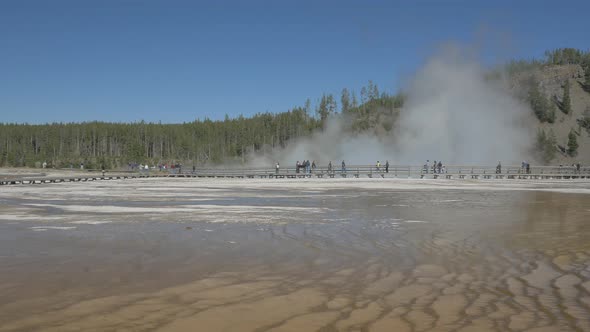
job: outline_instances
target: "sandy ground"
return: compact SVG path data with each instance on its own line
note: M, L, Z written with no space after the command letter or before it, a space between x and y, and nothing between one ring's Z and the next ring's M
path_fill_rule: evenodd
M0 192L0 331L317 331L590 331L590 182L552 181L475 181L367 179L243 180L205 179L135 179L131 180L5 187Z

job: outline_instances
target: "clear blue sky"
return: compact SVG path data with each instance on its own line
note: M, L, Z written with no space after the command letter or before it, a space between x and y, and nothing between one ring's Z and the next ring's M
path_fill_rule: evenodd
M394 93L439 44L451 41L481 46L482 60L488 64L512 58L541 57L546 49L561 47L590 48L590 1L478 1L474 0L426 1L230 1L70 0L1 0L0 5L0 122L21 122L38 123L100 120L122 122L137 121L187 122L199 118L221 119L225 116L249 115L259 112L281 112L304 103L308 97L314 102L324 93L338 94L344 86L357 92L371 79L383 90Z

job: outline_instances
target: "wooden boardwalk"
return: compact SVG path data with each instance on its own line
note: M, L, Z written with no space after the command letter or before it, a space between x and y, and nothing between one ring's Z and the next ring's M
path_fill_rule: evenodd
M416 166L392 166L387 169L383 166L379 168L372 166L362 165L349 167L345 170L339 169L316 168L310 172L301 171L297 172L294 168L280 169L278 173L275 169L253 168L199 168L195 172L181 173L153 171L139 172L108 172L104 174L98 170L89 170L87 175L79 174L70 176L20 177L15 176L0 178L0 185L27 185L74 182L82 182L133 179L144 178L233 178L286 179L359 178L410 178L433 179L475 179L491 180L497 179L545 180L549 179L576 180L590 179L590 168L585 167L578 170L572 167L539 166L530 169L529 173L517 166L503 167L501 173L496 173L495 167L477 166L446 166L444 172L435 172L431 169L426 170L422 167Z

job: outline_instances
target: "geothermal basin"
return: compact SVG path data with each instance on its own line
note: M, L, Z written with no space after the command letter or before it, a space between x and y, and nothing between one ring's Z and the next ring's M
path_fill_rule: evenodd
M277 179L268 180L149 178L128 180L1 187L0 192L0 331L540 331L590 331L590 181L570 181L367 179Z

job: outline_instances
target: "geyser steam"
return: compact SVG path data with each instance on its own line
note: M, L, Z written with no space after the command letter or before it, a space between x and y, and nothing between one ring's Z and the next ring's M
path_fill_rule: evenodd
M494 165L499 161L518 164L525 159L530 148L532 136L527 124L532 123L529 118L531 113L527 106L512 96L499 79L486 78L487 71L473 59L456 47L448 47L427 61L410 82L405 91L408 97L390 134L377 136L373 134L352 135L345 130L346 119L335 117L329 120L325 130L291 144L285 149L276 152L266 160L258 158L259 162L269 163L280 161L290 167L297 160L308 159L317 161L324 167L330 160L337 165L344 159L349 164L373 164L378 160L382 162L388 160L393 164L421 164L428 160L441 160L446 164L483 164Z
M404 162L418 162L426 159L435 160L442 160L452 164L467 163L492 164L500 160L513 163L525 159L531 143L529 130L526 126L531 113L529 109L503 88L499 80L486 79L486 72L479 64L453 47L445 51L429 60L424 67L419 70L408 88L408 100L400 115L394 132L396 137L395 159Z

